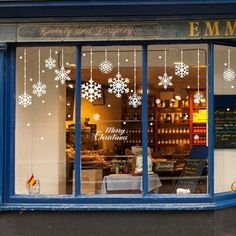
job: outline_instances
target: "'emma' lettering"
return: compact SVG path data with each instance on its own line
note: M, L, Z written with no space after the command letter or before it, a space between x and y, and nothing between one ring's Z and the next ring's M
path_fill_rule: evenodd
M220 37L225 36L223 37L232 36L236 36L236 21L231 21L227 20L229 21L223 21L222 23L219 21L206 21L202 22L196 21L190 21L189 24L189 37L198 37L202 35L202 36L207 37Z

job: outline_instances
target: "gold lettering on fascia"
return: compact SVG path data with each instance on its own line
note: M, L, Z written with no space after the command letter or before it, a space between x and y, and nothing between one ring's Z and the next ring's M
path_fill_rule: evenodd
M220 36L219 21L209 22L211 21L206 21L205 24L206 28L205 26L205 35L203 36Z
M236 21L226 21L226 25L225 36L236 36Z
M199 22L193 21L195 22L189 22L189 36L192 37L198 37L199 35Z
M196 37L200 36L200 28L204 33L203 37L220 37L218 36L224 37L231 36L236 36L236 21L232 21L228 20L226 21L221 21L223 22L217 21L204 21L206 22L190 21L189 24L189 37ZM200 27L200 23L202 24Z
M55 37L72 37L85 36L83 37L90 36L95 36L99 37L106 36L120 36L118 35L132 36L134 33L134 29L133 27L121 26L73 26L69 27L57 26L45 26L40 28L41 30L40 35L42 38Z

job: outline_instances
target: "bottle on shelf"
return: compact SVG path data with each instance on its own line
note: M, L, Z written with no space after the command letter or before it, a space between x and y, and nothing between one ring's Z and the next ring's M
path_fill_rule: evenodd
M154 113L151 113L149 117L150 122L151 121L154 121L155 117L154 118Z

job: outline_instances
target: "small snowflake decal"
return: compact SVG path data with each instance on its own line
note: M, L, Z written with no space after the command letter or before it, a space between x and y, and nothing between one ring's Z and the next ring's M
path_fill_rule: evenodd
M23 106L25 108L32 104L32 96L27 94L25 91L23 94L19 96L19 105Z
M44 84L40 81L39 81L31 87L33 87L33 94L39 96L37 97L41 97L41 96L46 94L46 86L47 88L46 84Z
M229 69L225 69L223 73L223 77L225 81L229 81L229 82L234 80L235 78L235 71L231 69L227 68Z
M182 78L187 75L189 74L189 66L182 62L177 65L175 65L175 75L176 75Z
M106 60L106 59L102 61L99 66L100 71L105 74L108 74L112 71L113 67L112 62L108 60Z
M141 105L141 103L142 97L136 93L133 93L133 95L129 96L128 100L129 98L129 105L135 108L136 108Z
M60 81L62 85L63 83L64 85L65 81L67 81L71 80L69 76L67 75L72 71L68 70L67 70L63 67L65 66L61 66L61 67L59 70L55 70L55 72L57 75L55 78L56 81Z
M155 101L157 105L160 105L161 103L161 101L158 97Z
M49 58L45 59L45 67L49 69L50 70L56 67L56 60L54 59L50 56Z
M129 92L128 83L129 83L129 79L127 78L122 78L122 75L119 73L117 73L115 78L110 78L108 79L108 83L110 87L107 92L116 94L116 97L120 98L122 94L127 93Z
M160 81L158 85L161 86L163 85L164 89L167 89L168 84L169 86L173 86L173 85L171 81L173 77L174 76L168 76L167 73L164 73L163 76L158 76L158 77Z
M198 90L194 95L194 103L199 104L201 101L203 97L203 96Z
M91 79L87 82L83 84L82 83L81 90L82 90L81 93L82 98L84 98L88 100L88 101L92 103L93 101L102 97L101 90L101 84L97 83L91 78L89 78Z
M93 120L98 121L100 120L101 116L97 113L96 112L93 116Z

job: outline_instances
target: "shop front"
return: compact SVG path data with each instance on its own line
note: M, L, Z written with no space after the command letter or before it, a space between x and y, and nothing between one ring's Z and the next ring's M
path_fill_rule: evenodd
M144 12L136 13L141 6L139 1L127 14L127 9L118 13L129 1L117 7L105 4L102 11L95 3L90 6L95 17L86 12L86 7L76 3L52 2L51 6L41 2L35 4L15 3L8 18L4 12L0 26L0 60L1 128L1 207L3 219L11 219L16 228L16 235L24 224L22 235L26 235L30 227L25 224L30 221L39 234L59 234L67 230L72 236L77 232L90 236L99 230L100 235L120 234L124 232L129 235L156 235L156 229L163 235L176 235L176 231L181 230L180 234L231 235L236 231L233 219L236 202L235 150L236 146L236 50L235 46L236 22L231 8L235 4L209 4L205 6L195 3L200 12L189 17L180 4L169 6L170 18L162 13L153 16L153 7L147 3ZM21 6L26 8L26 16L14 19ZM153 4L158 10L167 9L167 5ZM114 16L107 16L104 10L114 10ZM194 6L189 3L188 10L193 11ZM217 15L223 11L228 17ZM70 20L68 13L74 7ZM95 227L90 227L88 222L92 222ZM7 233L10 227L4 224ZM76 13L76 9L85 11ZM206 20L206 8L209 14ZM215 13L210 7L215 6ZM45 9L40 14L38 9ZM194 225L196 221L201 225Z

